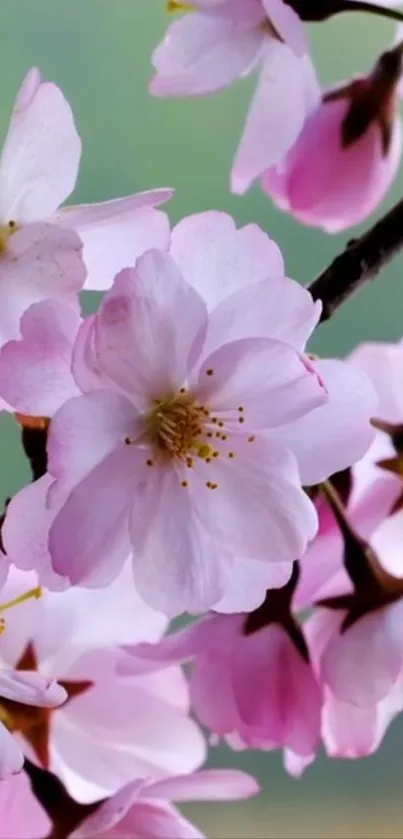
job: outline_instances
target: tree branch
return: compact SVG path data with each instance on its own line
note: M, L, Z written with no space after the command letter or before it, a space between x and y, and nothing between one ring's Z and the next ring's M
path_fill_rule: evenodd
M360 237L348 243L345 249L308 287L314 299L322 301L323 307L321 322L328 320L342 303L357 291L366 283L374 278L385 265L403 248L403 199L367 232Z

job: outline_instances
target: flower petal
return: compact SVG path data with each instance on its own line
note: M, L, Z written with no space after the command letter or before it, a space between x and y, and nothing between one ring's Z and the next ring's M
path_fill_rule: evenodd
M157 96L169 96L200 95L224 88L249 71L258 58L263 42L263 34L256 25L248 27L229 17L209 16L197 13L186 15L172 24L169 28L164 39L154 52L152 60L156 73L150 84L150 92ZM264 14L262 10L259 15L264 19Z
M328 393L328 400L321 406L290 423L282 425L273 431L273 436L291 449L297 458L303 485L313 485L350 466L365 454L374 436L374 430L370 423L371 418L375 416L378 402L377 395L370 381L363 373L346 362L335 360L314 361L314 366L324 383Z
M56 682L45 677L38 672L9 670L0 670L0 696L13 701L33 706L54 708L64 703L67 698L67 693L65 689Z
M291 453L271 440L258 437L252 445L241 439L236 442L235 458L218 457L210 464L200 464L201 477L197 495L198 515L214 541L230 554L272 562L289 562L304 554L308 542L316 534L317 520L315 509L300 486L297 465ZM214 492L206 488L203 476L218 485Z
M140 255L151 248L166 250L169 243L169 220L165 213L155 209L155 206L168 200L172 195L173 190L161 189L104 202L63 208L56 216L57 223L63 226L72 228L78 233L84 245L83 257L88 273L85 288L103 290L111 287L115 275L125 267L132 266Z
M298 58L286 44L272 38L266 44L263 64L257 90L250 107L244 132L233 165L231 182L233 193L244 193L250 186L253 180L267 169L280 162L297 138L308 115L320 99L320 89L316 80L314 68L308 57Z
M72 348L80 323L80 316L76 309L54 300L46 300L40 303L34 304L23 314L20 324L21 339L8 342L0 352L0 394L14 410L24 414L49 417L70 397L79 393L72 376L71 371Z
M271 277L284 276L284 263L279 247L254 223L238 229L230 215L215 210L189 216L181 220L172 230L170 252L186 280L193 286L204 299L209 310L234 293L249 285Z
M0 780L1 782L13 775L21 772L24 762L24 756L16 740L0 721ZM7 839L9 835L7 832Z
M291 422L326 403L327 395L321 381L314 368L307 359L287 344L270 338L245 338L224 345L206 358L197 374L197 395L202 404L208 404L210 408L225 424L225 429L250 434L258 428L267 429ZM242 417L237 409L241 406Z
M149 251L137 260L136 268L122 271L116 279L112 290L104 299L96 324L96 350L101 368L119 386L138 402L140 407L149 409L151 398L169 392L170 388L177 389L187 377L189 366L189 357L197 336L204 337L203 332L207 317L204 302L194 289L183 279L171 257L159 251Z
M214 308L210 315L206 339L203 352L207 354L221 346L223 334L228 343L244 338L265 337L280 340L299 350L303 350L307 341L318 322L321 310L320 302L314 303L308 291L297 283L285 277L281 274L259 282L251 284L234 292Z
M188 775L173 776L150 784L143 791L147 798L165 798L176 802L197 801L209 801L216 800L225 801L242 799L251 797L259 792L259 786L255 779L247 773L237 770L217 770L212 769L199 771Z
M81 152L81 145L70 106L59 88L50 82L42 82L40 73L33 67L25 78L17 96L6 140L3 149L0 162L0 217L4 220L13 220L22 223L44 220L50 216L72 191L76 182Z
M70 305L78 305L77 294L81 291L85 277L85 268L81 257L82 245L77 235L72 231L60 229L54 225L44 224L32 224L16 232L10 237L7 250L0 257L0 290L2 302L0 318L0 346L7 340L20 337L20 318L31 304L48 299L55 299Z
M49 549L55 573L68 577L71 583L101 587L108 584L117 577L130 551L127 526L131 498L135 484L143 479L142 469L146 469L142 452L136 457L133 450L123 444L100 462L74 487L61 509L56 515L49 532Z
M134 555L133 560L136 586L143 599L156 609L171 617L186 611L195 613L205 611L222 597L229 569L229 560L213 541L209 533L207 522L201 522L193 498L192 476L189 480L191 489L181 486L182 476L169 467L164 470L162 466L149 469L147 479L134 500L131 516L130 531Z

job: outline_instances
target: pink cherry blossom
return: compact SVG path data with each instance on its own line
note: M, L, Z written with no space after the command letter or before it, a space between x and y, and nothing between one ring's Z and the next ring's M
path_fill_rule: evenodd
M394 179L400 163L402 144L402 125L397 113L396 87L400 74L400 54L392 74L389 65L385 63L386 70L382 70L381 58L372 74L365 79L354 80L326 93L306 121L298 138L283 161L263 175L261 182L263 187L273 198L280 208L292 213L299 220L307 224L323 227L327 232L334 233L359 223L369 216L381 202Z
M31 761L56 773L74 798L82 802L93 801L113 793L136 776L158 778L168 773L192 771L203 762L205 754L204 741L196 725L188 717L189 704L187 684L178 667L172 666L158 673L144 673L129 679L119 676L116 670L122 655L117 645L142 640L156 641L166 625L166 619L150 609L142 602L129 582L132 571L128 567L109 589L97 592L75 589L60 593L43 592L39 599L26 601L7 613L6 629L0 637L0 662L15 669L0 677L0 694L28 705L50 703L35 668L39 667L48 686L51 675L59 680L65 704L50 714L33 713L32 707L27 714L4 703L13 725L14 738L7 733L8 740L19 755L18 770L23 763L20 748ZM10 598L35 583L35 576L13 570L2 593ZM61 700L57 694L54 706Z
M188 775L171 776L156 782L137 779L123 788L112 798L101 804L96 811L82 822L72 835L70 839L103 839L118 839L129 835L147 839L151 836L155 839L203 839L203 835L171 805L171 800L182 802L193 801L221 801L245 799L255 795L259 790L257 783L249 774L235 770L204 770Z
M401 427L403 416L400 389L402 346L401 342L395 345L368 344L353 353L350 363L358 369L364 369L378 387L380 399L376 417L390 423L391 437L380 430L365 458L354 466L352 473L352 488L346 504L346 516L358 539L364 539L375 553L369 559L362 555L353 561L365 564L356 571L357 579L351 578L344 562L345 543L335 518L323 498L318 503L320 525L318 534L302 562L302 573L295 597L295 607L304 608L317 601L332 602L336 612L321 609L314 618L320 622L319 642L321 651L316 654L319 677L332 695L332 701L351 703L365 709L366 716L357 714L356 725L363 725L368 744L375 737L374 726L386 725L400 703L399 685L403 675L403 648L400 629L403 612L403 567L400 547L403 536L403 513L401 509L401 479L399 469L400 449L395 450L392 431ZM332 715L338 710L336 706L332 708Z
M246 124L232 171L232 187L234 192L244 192L255 178L270 166L279 162L297 138L307 116L318 102L319 90L313 67L306 53L307 48L303 24L289 5L279 0L219 0L213 3L208 0L199 0L193 5L194 11L173 22L169 27L164 39L152 55L155 75L150 84L151 93L158 96L197 96L211 93L226 87L258 67L260 71L258 86L249 111Z
M32 792L28 778L25 773L21 773L7 780L3 780L0 784L0 839L44 839L49 835L51 828L50 820Z
M38 70L34 67L27 74L17 95L8 132L0 159L0 224L2 251L13 242L15 230L21 229L21 235L32 223L47 222L74 229L84 244L84 259L88 270L87 288L109 288L116 271L133 262L138 255L150 247L167 247L170 229L166 216L154 207L171 197L172 190L156 190L97 204L58 209L73 190L76 183L81 152L81 143L70 107L62 92L55 84L43 81Z
M253 224L239 230L226 214L206 213L182 221L173 231L170 251L189 283L184 281L168 256L144 255L135 270L122 273L97 316L87 319L80 328L73 355L73 371L77 383L86 396L69 402L53 420L50 438L50 476L19 492L9 506L2 536L8 553L19 568L36 569L43 584L55 587L49 576L51 560L58 576L89 585L106 585L117 573L127 555L134 549L135 579L146 599L171 615L185 609L199 611L214 604L228 612L257 607L268 587L286 582L292 560L303 552L314 526L308 501L300 492L296 464L303 484L316 483L360 457L374 436L368 419L375 414L376 396L367 379L353 367L337 361L314 364L301 353L321 312L307 291L283 275L283 261L277 246ZM193 450L174 462L174 470L149 467L155 449L136 445L135 427L145 423L157 391L170 392L187 405L189 382L193 393L221 412L230 398L235 400L229 420L237 442L236 458L221 426L207 428L201 458ZM254 484L253 527L247 526L244 511L235 530L222 524L235 505L247 503L250 493L234 498L228 476L241 473L243 458ZM308 385L314 395L308 410L297 408L298 390L292 379L293 364L302 388ZM291 488L289 513L274 515L276 493L286 484ZM221 492L211 493L215 472L221 471L230 492L225 516ZM245 425L240 410L250 378L255 395ZM239 383L226 380L234 363L241 373L241 354L252 351ZM42 369L31 367L29 392L42 393ZM176 569L168 571L158 545L171 543ZM2 372L13 391L24 385L5 362ZM100 506L86 501L103 486L107 511L99 517ZM291 396L294 404L285 413L273 388ZM159 492L171 503L148 507L150 492ZM258 353L271 353L265 369L274 371L262 379ZM219 441L225 458L208 457L212 440ZM79 502L81 529L71 525L70 516ZM270 488L272 517L267 515L267 499L257 486ZM173 531L168 522L173 508L180 524ZM259 407L266 392L271 405L268 413ZM159 529L143 526L157 513ZM276 567L258 567L262 559L273 559ZM188 310L187 331L182 328L182 309ZM186 484L191 474L196 480L189 494ZM237 585L233 571L235 560L240 571ZM217 371L210 377L208 355ZM141 508L127 502L141 497ZM267 477L260 477L263 459ZM214 383L219 381L222 392L216 393ZM211 550L221 558L211 561ZM257 498L266 511L259 513ZM85 491L85 504L78 500Z
M49 541L54 570L74 582L104 584L103 576L127 556L129 531L133 552L136 584L146 600L169 614L206 609L223 596L234 553L261 560L288 561L303 552L316 527L311 504L300 488L297 467L291 451L264 432L307 413L326 401L326 392L312 365L290 345L273 338L244 338L224 344L224 322L217 318L207 358L202 346L209 322L202 298L183 280L171 258L158 252L150 252L139 259L136 269L122 272L104 301L93 326L98 364L114 385L68 401L53 418L49 443L49 471L56 479L51 495L67 499L51 525ZM82 493L93 502L82 505ZM81 509L79 522L75 511L78 503ZM186 324L180 316L186 310Z
M308 651L301 633L292 638L290 631L275 616L274 601L268 602L266 621L260 621L260 609L253 615L213 615L196 622L181 631L166 637L155 645L143 644L126 649L132 657L122 661L122 672L141 672L143 655L147 668L154 659L157 667L168 662L193 660L190 688L193 708L204 725L220 738L224 737L235 748L285 749L307 763L313 761L320 736L321 690L309 662ZM252 622L257 616L260 623L252 627Z

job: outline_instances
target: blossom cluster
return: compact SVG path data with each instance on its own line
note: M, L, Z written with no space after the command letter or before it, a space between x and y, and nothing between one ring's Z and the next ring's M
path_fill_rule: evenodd
M323 747L330 757L358 758L376 751L392 719L403 710L403 403L401 379L403 344L363 344L346 360L317 358L306 347L323 313L321 301L287 275L280 247L254 223L240 228L229 214L213 211L190 215L172 226L164 207L174 190L161 188L96 204L62 206L76 185L82 146L72 111L62 91L32 68L18 93L0 160L0 407L17 421L34 478L5 503L0 525L0 838L191 839L203 836L174 806L175 802L243 799L258 793L258 783L243 771L204 768L209 745L223 741L232 749L283 750L286 771L298 778ZM256 176L281 207L330 231L353 225L374 210L397 170L400 152L400 125L396 110L402 57L399 40L379 59L372 73L322 96L308 52L304 21L296 0L196 0L190 4L171 1L172 11L181 13L154 54L154 95L206 95L260 65L260 80L232 173L233 190L243 192ZM96 312L85 316L80 304L85 288L102 292ZM170 629L170 620L187 615L182 629Z

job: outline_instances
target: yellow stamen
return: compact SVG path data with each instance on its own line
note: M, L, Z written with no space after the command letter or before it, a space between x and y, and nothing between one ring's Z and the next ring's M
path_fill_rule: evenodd
M14 607L32 598L39 599L42 595L42 587L38 586L19 596L0 605L0 613Z
M177 12L196 11L196 7L191 3L180 0L167 0L167 8L168 12Z
M14 220L10 220L8 223L0 226L0 254L6 252L8 248L8 241L10 236L18 230L18 225Z

